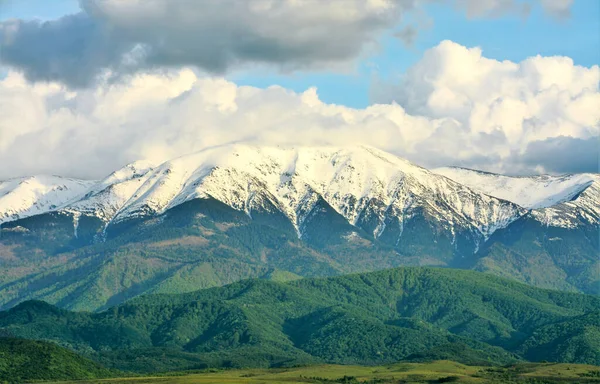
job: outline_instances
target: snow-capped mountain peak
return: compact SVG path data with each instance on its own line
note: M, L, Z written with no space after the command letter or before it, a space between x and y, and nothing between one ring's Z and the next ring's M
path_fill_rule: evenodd
M65 204L75 200L97 182L94 181L81 180L56 176L47 176L42 175L20 178L15 178L4 181L0 181L0 223L35 215L58 209Z
M557 205L582 192L585 186L597 183L595 175L573 175L561 178L543 176L531 178L513 178L454 168L438 169L435 173L389 153L367 146L343 147L264 147L236 144L210 148L158 164L134 162L116 171L101 181L86 181L53 177L28 179L13 179L0 183L0 221L8 221L55 210L96 217L108 225L136 217L161 214L174 207L196 198L213 198L251 216L253 211L274 207L286 216L302 237L304 223L319 202L327 204L347 220L349 224L368 230L376 238L383 235L393 223L401 236L403 224L417 214L429 217L437 221L453 235L465 230L483 242L498 228L503 228L527 212L527 208ZM19 186L24 180L31 180L23 186ZM365 221L368 216L370 225L366 226Z

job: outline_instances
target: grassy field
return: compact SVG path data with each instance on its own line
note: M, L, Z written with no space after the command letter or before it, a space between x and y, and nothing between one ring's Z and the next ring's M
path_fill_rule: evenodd
M213 384L230 383L269 384L284 383L288 384L301 383L446 383L454 382L465 383L600 383L600 366L569 364L520 364L506 368L468 366L450 361L438 361L429 363L401 363L384 366L367 367L359 366L326 365L279 369L262 369L226 370L171 374L167 376L137 377L71 382L81 384L93 383L116 384L153 384L157 383L190 384Z

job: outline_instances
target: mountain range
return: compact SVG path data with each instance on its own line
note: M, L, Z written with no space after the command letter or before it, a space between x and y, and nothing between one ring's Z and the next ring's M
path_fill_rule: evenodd
M9 308L26 299L41 299L68 309L102 310L144 293L182 293L253 277L285 280L374 270L405 265L426 265L486 271L541 287L600 294L599 230L600 226L600 175L592 174L553 176L512 177L459 168L424 169L401 158L370 147L312 147L288 148L233 145L211 148L159 164L138 160L100 180L82 180L52 176L38 176L0 181L0 261L7 271L0 278L0 308Z

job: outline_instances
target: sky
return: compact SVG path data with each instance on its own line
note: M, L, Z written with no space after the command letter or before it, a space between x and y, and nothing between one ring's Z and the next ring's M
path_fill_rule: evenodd
M244 141L268 145L374 145L427 167L455 165L508 174L598 172L600 121L600 2L593 0L332 0L199 0L0 0L0 165L0 178L47 173L95 179L140 158L162 161L209 146Z

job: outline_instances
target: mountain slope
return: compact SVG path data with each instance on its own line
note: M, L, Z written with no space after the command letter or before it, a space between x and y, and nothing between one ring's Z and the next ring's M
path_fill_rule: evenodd
M598 175L590 174L575 174L560 176L541 175L537 176L508 176L457 167L434 168L432 171L487 194L513 202L523 207L530 209L545 208L571 200L593 183L598 181Z
M534 217L549 226L568 227L574 227L583 223L588 224L599 224L600 218L600 174L575 174L559 176L551 176L547 175L514 177L455 167L435 168L433 172L437 173L485 194L510 201L528 209L532 209Z
M589 293L600 294L600 262L598 258L600 251L599 237L600 229L600 176L595 174L552 176L512 177L460 168L441 168L434 171L469 186L474 189L501 198L503 198L533 209L507 227L495 232L479 252L480 256L472 268L477 270L493 272L502 276L516 278L522 281L548 287L570 290L582 290Z
M425 210L427 214L444 221L453 233L467 228L485 239L496 229L507 225L519 215L519 208L512 204L475 193L461 185L439 176L397 157L369 147L336 148L330 147L275 148L236 145L212 148L166 162L156 167L140 162L129 165L92 186L78 199L57 198L45 211L62 210L97 217L108 223L116 223L140 216L160 213L192 199L212 197L251 216L252 211L270 205L284 213L302 237L305 222L320 198L353 225L362 227L375 237L381 236L389 222L396 220L401 225L418 208ZM11 207L11 212L19 210Z
M600 358L600 311L595 311L563 322L547 325L535 331L522 345L518 350L527 358L535 358L550 361L566 361L570 359L574 356L578 356L578 361L597 365Z
M577 192L571 199L552 206L538 209L532 211L533 216L542 223L547 226L570 228L574 228L587 225L593 225L598 226L600 223L600 176L595 175L591 183Z
M91 361L53 343L15 338L0 337L0 379L8 383L29 382L43 380L66 380L97 379L114 376L119 372L104 368L97 363Z
M571 339L586 338L578 319L593 312L600 304L600 298L586 295L543 290L477 272L423 268L401 268L384 271L322 279L303 279L283 283L264 280L249 280L186 294L143 296L101 313L70 312L39 302L26 302L0 314L0 329L22 337L52 340L110 365L125 369L153 370L153 361L159 356L169 356L179 368L194 366L277 366L320 361L369 364L389 362L418 355L449 353L458 360L478 355L498 364L516 360L510 351L533 351L536 332L545 327L562 327ZM575 362L592 357L585 343L576 353L559 355L564 361ZM473 350L455 354L457 343ZM544 332L544 343L554 343L551 332ZM541 359L537 355L525 352L532 360ZM573 320L573 327L564 327Z
M92 184L78 194L68 189L37 214L0 224L0 262L7 272L0 276L0 309L9 307L27 299L42 299L69 309L101 310L143 293L177 293L226 284L244 278L265 276L274 269L306 277L327 276L407 265L429 265L488 271L543 287L597 293L597 286L598 222L596 213L600 199L595 181L567 202L530 211L506 200L495 198L428 171L395 156L367 147L335 148L278 148L237 145L212 148L157 165L144 162L135 162ZM11 218L18 217L17 208L11 208Z
M479 259L469 268L481 271L491 272L501 276L515 278L526 283L563 290L579 290L593 294L600 294L600 262L598 258L600 246L599 241L600 226L596 225L579 225L575 227L551 226L537 220L534 212L521 218L505 229L497 231L478 253Z

